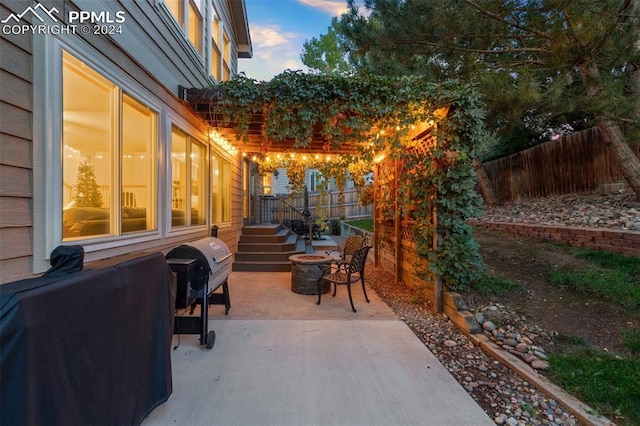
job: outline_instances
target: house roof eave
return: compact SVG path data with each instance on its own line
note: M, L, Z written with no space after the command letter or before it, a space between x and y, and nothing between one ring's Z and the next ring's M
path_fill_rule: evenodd
M251 58L253 55L252 45L249 26L246 11L245 0L234 0L230 2L230 7L233 19L232 19L236 36L237 49L239 58Z

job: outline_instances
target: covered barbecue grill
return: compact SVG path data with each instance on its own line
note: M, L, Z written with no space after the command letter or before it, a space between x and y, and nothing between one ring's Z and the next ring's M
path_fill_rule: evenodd
M212 349L215 339L215 331L208 331L208 309L209 305L225 304L225 315L227 315L230 308L230 300L228 288L228 277L232 267L233 255L226 244L221 240L213 236L184 244L169 251L166 255L167 262L177 276L177 286L176 307L177 311L189 309L189 316L183 315L176 315L174 329L174 334L200 334L200 344ZM200 317L192 316L197 304L201 304ZM221 287L223 292L214 292Z

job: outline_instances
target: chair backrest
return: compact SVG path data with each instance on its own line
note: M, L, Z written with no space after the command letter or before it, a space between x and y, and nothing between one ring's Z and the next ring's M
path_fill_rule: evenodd
M363 273L366 261L367 256L371 246L363 246L354 253L351 259L349 266L349 273Z
M137 207L136 205L136 201L135 194L132 192L122 192L122 198L121 202L123 207Z
M364 241L363 237L355 235L351 235L346 239L342 255L343 259L354 254L358 249L362 248Z
M304 222L299 219L291 219L291 224L292 228L291 230L297 234L307 232L308 229Z

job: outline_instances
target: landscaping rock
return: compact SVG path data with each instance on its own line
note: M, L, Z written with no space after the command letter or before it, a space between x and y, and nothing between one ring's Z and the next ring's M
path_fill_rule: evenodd
M548 370L549 366L548 362L541 360L536 360L531 363L532 368L539 370Z
M523 199L519 201L497 206L485 206L485 212L481 219L496 222L519 223L528 223L532 224L606 228L636 231L640 231L640 210L636 205L633 191L627 188L612 194L601 194L597 192L590 192L578 194L567 194L531 199Z
M412 301L410 290L402 286L393 285L393 278L387 273L373 266L367 272L367 283L378 295L413 331L469 394L497 424L507 425L531 425L552 424L547 417L549 408L554 419L561 419L565 425L578 425L576 419L561 406L540 403L550 399L500 362L488 355L479 347L474 346L455 324L444 315L435 313L428 309L423 309ZM544 343L549 341L549 334L543 335L542 330L531 330L525 327L523 318L511 312L506 306L492 305L477 309L483 316L481 326L488 338L495 342L505 341L507 333L510 339L519 340L526 336L535 346L536 350L541 350ZM520 357L527 356L530 364L534 362L544 362L535 356L529 350L525 353L517 352ZM490 315L499 317L505 325L500 332L494 322L487 319ZM502 345L506 348L515 351L515 346ZM528 342L522 341L515 344L524 344L531 348ZM560 409L562 414L555 414L555 409ZM472 315L473 319L478 320L477 315Z
M507 346L515 347L518 345L518 341L514 339L505 339L503 342L504 345L509 345Z
M496 325L491 321L486 321L482 323L482 327L484 330L491 331L496 329Z

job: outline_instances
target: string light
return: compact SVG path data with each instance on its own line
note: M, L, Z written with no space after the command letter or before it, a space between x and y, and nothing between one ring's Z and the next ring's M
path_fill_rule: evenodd
M211 140L212 140L219 146L224 150L230 154L235 156L238 152L238 149L221 134L217 131L212 128L209 132L209 136ZM245 153L242 154L245 156Z
M282 163L285 168L287 161L294 161L296 160L305 163L311 164L315 163L328 162L332 160L332 158L340 158L340 156L334 156L327 154L299 154L292 152L280 153L282 152L268 154L258 153L249 153L243 152L241 156L245 157L250 156L252 161L259 162L264 164L269 163Z
M374 158L374 163L380 163L385 158L385 154L383 153L382 153L378 155Z

